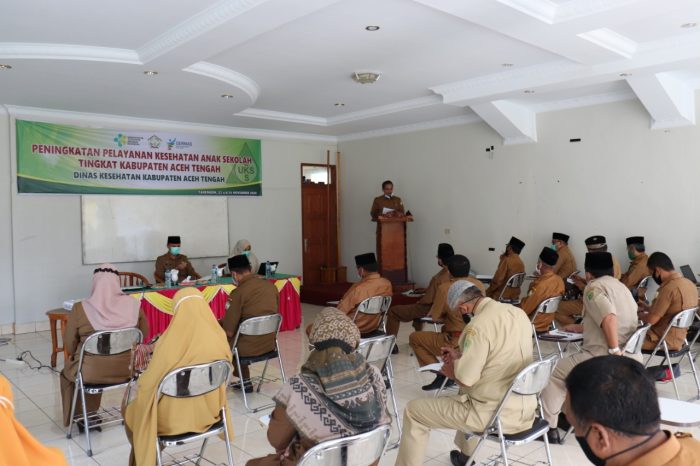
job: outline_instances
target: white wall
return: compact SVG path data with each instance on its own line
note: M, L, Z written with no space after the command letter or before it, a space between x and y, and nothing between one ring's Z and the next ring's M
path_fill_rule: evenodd
M82 262L81 241L80 197L69 195L17 195L14 156L9 136L11 123L7 115L0 113L0 168L0 202L0 254L8 259L0 262L0 294L3 298L0 310L0 324L17 323L16 332L33 331L34 322L46 322L44 311L59 306L64 300L85 297L90 291L93 266L84 266ZM301 196L300 163L325 163L327 149L334 153L335 145L324 141L308 142L262 138L263 196L254 198L230 197L228 201L230 247L239 239L247 237L253 244L254 250L261 260L272 259L280 261L280 273L302 273L301 242ZM181 124L156 122L149 126L148 122L115 117L113 121L100 121L101 126L122 129L168 129L192 133L204 131L194 126L189 130ZM135 271L152 278L154 262L117 264L121 270ZM66 117L38 118L44 121L54 121L69 124L87 124L85 118L66 113ZM212 258L192 261L199 273L208 274ZM245 134L231 134L224 130L207 130L206 134L249 137ZM14 274L9 259L14 257ZM14 287L15 305L10 299ZM187 254L187 245L183 244L183 253ZM14 240L9 240L11 230Z
M395 191L415 216L415 222L409 225L409 252L410 274L417 283L425 285L436 269L434 256L439 241L452 242L457 252L468 256L479 273L493 273L506 240L513 234L527 243L522 255L527 269L531 270L542 247L548 245L553 230L571 234L570 245L582 270L585 251L584 238L596 234L606 235L611 251L627 269L625 237L635 235L645 235L648 250L668 252L677 267L688 262L700 273L700 218L698 210L700 167L700 127L653 131L649 129L649 116L637 100L548 113L538 115L538 143L503 147L498 135L483 123L477 123L355 141L339 142L342 157L342 256L345 264L353 264L353 254L374 250L374 226L368 218L372 198L380 193L380 182L388 177L395 182ZM491 157L484 149L491 144L496 148ZM570 143L569 138L582 138L581 143Z

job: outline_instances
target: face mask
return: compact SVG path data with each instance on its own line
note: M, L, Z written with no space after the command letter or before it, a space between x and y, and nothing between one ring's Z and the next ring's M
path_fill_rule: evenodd
M388 195L386 194L383 196L387 199L391 199L392 195Z
M633 252L629 251L628 252L628 257L630 260L634 260L635 256L634 256Z
M170 249L170 253L173 255L178 255L180 252L180 247L171 247Z
M652 277L654 281L655 281L657 285L661 285L662 283L662 281L660 277L659 277L655 274L653 274Z
M551 244L550 247L552 250L557 251L557 246L555 244Z
M653 438L657 434L658 430L650 434L646 434L646 439L639 443L605 458L598 457L592 450L587 442L587 438L592 428L591 426L583 437L575 436L584 453L588 460L595 466L604 466L608 460L623 454L636 448L644 444Z
M244 253L241 253L245 256L249 256L250 252L251 251L246 251L248 250L242 252Z

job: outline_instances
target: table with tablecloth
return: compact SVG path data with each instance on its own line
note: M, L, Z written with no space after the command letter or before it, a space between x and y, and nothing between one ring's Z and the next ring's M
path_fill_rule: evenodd
M149 342L154 335L162 333L166 329L173 317L173 297L182 286L166 288L141 290L129 294L135 298L141 300L141 307L149 323L149 334L144 336L144 341ZM300 291L301 277L294 275L274 274L269 281L275 284L280 294L280 302L279 311L282 316L281 331L293 330L299 327L301 323L301 312ZM217 319L221 319L225 313L228 296L236 287L232 282L231 278L221 278L214 284L193 285L202 292Z

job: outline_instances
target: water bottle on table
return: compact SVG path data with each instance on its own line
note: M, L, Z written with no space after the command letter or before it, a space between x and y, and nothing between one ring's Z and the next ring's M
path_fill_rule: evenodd
M266 261L265 266L265 278L267 279L271 278L272 275L271 270L271 265L270 261Z
M169 269L168 268L165 272L165 286L166 288L170 288L172 285L172 281L171 270Z
M215 263L214 265L212 265L211 275L210 282L211 284L215 284L217 283L218 273L218 268Z

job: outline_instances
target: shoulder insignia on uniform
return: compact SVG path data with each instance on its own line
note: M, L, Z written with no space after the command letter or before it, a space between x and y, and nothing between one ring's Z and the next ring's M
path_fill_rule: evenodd
M593 291L589 291L587 294L587 299L590 300L588 301L593 300L593 299L595 295Z
M468 325L464 328L463 332L464 334L463 347L462 351L463 353L467 351L471 345L471 339L477 335L477 331L476 330L473 326Z

